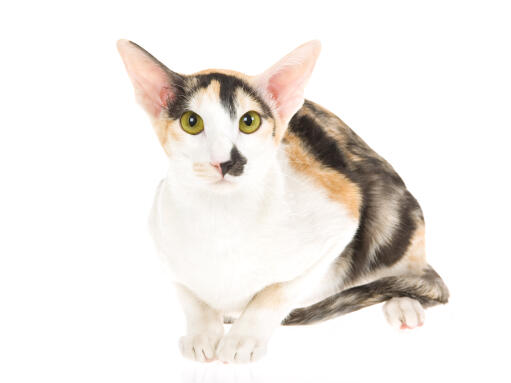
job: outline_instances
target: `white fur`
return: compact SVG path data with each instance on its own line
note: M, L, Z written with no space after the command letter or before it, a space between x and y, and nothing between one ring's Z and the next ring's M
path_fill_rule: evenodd
M397 297L389 300L383 306L383 310L388 323L393 327L397 329L405 329L407 328L412 329L423 324L425 316L424 310L420 303L417 300L406 297Z
M228 194L209 193L201 190L182 190L179 185L172 185L171 176L163 181L158 189L152 214L151 227L159 250L168 260L176 282L185 286L210 306L225 313L241 311L256 292L274 283L293 280L301 275L325 257L331 261L341 252L354 235L357 223L341 205L328 199L325 193L302 176L293 172L285 162L285 155L279 155L280 160L269 173L266 182L256 187L244 188Z
M183 307L187 321L187 335L180 338L179 347L182 353L185 357L196 361L203 362L213 360L215 356L215 349L224 332L221 314L210 307L204 304L187 289L183 286L178 284L176 286L179 297L182 302L187 302Z
M219 337L217 332L206 329L217 325L203 312L209 310L223 314L242 314L231 330L218 344L215 357L226 362L244 362L257 360L263 355L272 332L292 308L297 307L309 297L312 291L325 289L320 282L334 259L339 255L355 234L358 223L342 205L329 199L324 191L304 176L291 169L284 153L280 151L260 183L239 184L230 192L217 192L179 182L179 177L172 173L159 185L151 217L151 229L159 251L167 259L177 285L186 287L200 303L189 298L181 299L184 309L204 323L191 330L192 335L182 338L181 346L184 356L201 361L210 357L213 345ZM281 283L285 301L272 310L251 310L249 303L258 292L276 283Z

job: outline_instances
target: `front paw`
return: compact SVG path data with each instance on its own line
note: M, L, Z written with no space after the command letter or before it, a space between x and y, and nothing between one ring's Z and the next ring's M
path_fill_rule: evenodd
M267 340L253 336L232 334L226 334L220 341L216 349L216 357L221 361L225 363L247 363L259 360L266 352L266 348Z
M195 335L187 335L180 338L179 343L180 350L183 356L189 359L200 362L209 362L215 360L215 349L220 337L215 335L205 334L199 334Z

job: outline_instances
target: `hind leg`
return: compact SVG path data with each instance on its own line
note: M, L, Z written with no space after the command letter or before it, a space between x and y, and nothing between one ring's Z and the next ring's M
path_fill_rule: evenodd
M448 291L443 282L436 272L428 265L417 275L405 275L398 278L396 285L401 285L403 296L395 296L386 301L383 306L383 312L388 323L393 327L399 329L412 329L422 326L424 322L425 316L424 308L432 306L441 303L446 303L448 298Z
M413 328L421 325L424 320L424 309L439 304L447 304L449 292L440 276L428 265L420 274L414 274L395 276L386 276L368 283L351 287L312 305L295 309L283 321L282 325L298 325L309 324L329 319L379 303L384 303L384 312L390 324L398 328Z
M418 279L414 285L423 296L421 302L408 296L394 297L385 302L383 306L383 310L387 321L392 327L400 329L411 329L422 326L424 322L425 315L422 301L426 306L435 304L435 298L446 301L448 294L447 290L441 279L435 271L427 264L425 256L424 239L424 224L421 222L411 239L409 247L400 262L393 268L398 271L397 275L404 273L405 275L409 273L415 274ZM432 300L426 299L428 297L434 298Z
M414 299L406 297L396 297L387 301L383 306L383 310L388 323L393 327L399 329L412 329L423 325L425 316L424 310L420 302Z

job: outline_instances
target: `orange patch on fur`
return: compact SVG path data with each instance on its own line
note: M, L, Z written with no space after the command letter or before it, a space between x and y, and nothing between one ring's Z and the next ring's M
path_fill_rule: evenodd
M220 98L220 83L216 80L212 80L208 87L200 90L200 92L199 90L195 96L196 97L207 97L209 100L218 102Z
M158 138L163 148L167 155L171 154L170 153L168 142L169 138L175 141L179 141L180 139L175 127L171 126L176 121L172 121L165 118L159 118L153 122L153 127Z
M286 137L288 144L286 148L291 166L297 171L306 175L313 180L327 192L329 198L346 206L351 215L358 220L360 216L360 210L362 198L360 190L358 186L344 175L332 169L324 167L305 150L301 144L300 139L290 133Z
M407 250L403 257L403 261L407 263L410 270L416 272L421 272L424 267L427 263L426 261L425 246L425 227L423 222L420 222L411 239Z
M250 307L270 309L273 309L278 307L283 304L285 299L282 290L282 283L276 283L266 287L256 294L253 298L249 304Z

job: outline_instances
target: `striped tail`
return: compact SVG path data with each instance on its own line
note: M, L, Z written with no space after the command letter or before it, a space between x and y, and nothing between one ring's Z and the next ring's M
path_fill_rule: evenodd
M310 306L293 310L282 322L282 325L305 325L327 320L355 311L368 306L383 302L395 297L407 297L418 300L424 308L447 303L449 296L449 291L440 277L429 265L420 275L409 275L385 277L364 285L356 286L340 292Z

